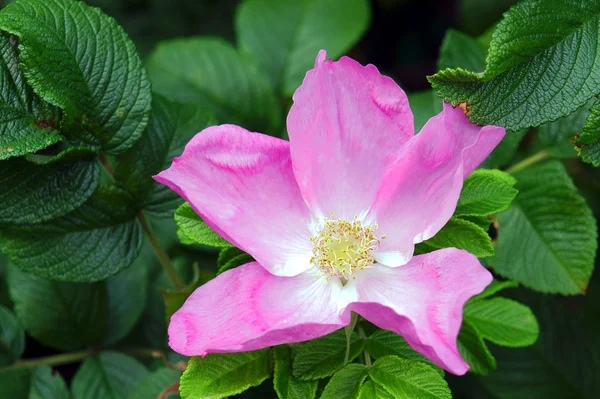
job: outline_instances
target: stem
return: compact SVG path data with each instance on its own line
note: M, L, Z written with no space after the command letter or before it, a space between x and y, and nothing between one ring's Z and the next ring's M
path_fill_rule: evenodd
M351 312L351 319L349 324L345 327L346 341L346 349L344 361L344 366L348 365L350 351L351 337L351 335L354 329L358 319L358 314L354 312Z
M369 353L367 349L365 344L365 348L363 352L364 353L365 363L368 368L370 368L372 365L371 358ZM367 337L363 329L359 324L358 326L358 332L360 336L363 340L367 339Z
M77 362L85 359L97 352L90 350L82 351L62 354L40 358L24 360L20 360L11 365L1 368L0 367L0 372L11 370L32 368L43 365L53 366L67 364Z
M100 163L105 169L107 173L112 179L114 182L114 169L110 161L103 152L98 154L98 159Z
M550 158L550 154L544 150L528 157L506 169L505 172L512 174L546 159Z
M138 215L138 219L142 226L144 232L150 242L155 254L158 258L161 264L170 278L174 284L176 288L180 289L185 287L185 285L172 265L166 253L161 246L150 224L143 213L141 211Z

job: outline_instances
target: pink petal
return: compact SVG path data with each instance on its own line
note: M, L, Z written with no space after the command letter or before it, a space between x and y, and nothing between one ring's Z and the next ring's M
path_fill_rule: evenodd
M350 58L343 57L337 62L325 61L325 52L321 50L315 64L315 68L307 73L303 83L293 96L294 103L287 118L287 126L291 144L294 172L307 204L315 214L329 216L333 211L337 218L353 219L368 210L375 197L388 163L403 145L414 135L413 118L406 95L392 79L381 75L374 65L364 67Z
M404 337L411 346L439 366L455 374L462 375L470 368L460 356L457 346L457 339L462 321L462 309L467 300L482 291L492 280L492 276L479 262L476 257L467 252L453 248L449 248L414 257L407 265L396 268L382 266L364 269L350 284L355 284L358 295L358 301L349 305L346 309L354 311L381 328L393 331Z
M377 261L389 266L398 266L404 264L411 258L415 244L431 238L443 227L453 214L461 191L463 181L489 154L501 140L506 132L503 128L495 126L480 127L470 123L460 107L455 108L445 103L442 113L430 119L419 134L412 139L403 147L403 151L395 158L387 171L376 199L367 218L367 222L375 222L379 224L378 234L386 235L374 257Z
M313 339L330 333L342 327L350 321L347 315L344 320L338 315L339 306L336 300L342 287L339 282L317 277L314 273L308 272L292 277L279 277L271 274L257 263L253 262L225 272L196 290L187 300L181 309L172 316L169 328L170 345L173 350L187 356L204 355L211 353L248 351L285 343L292 343Z
M307 269L310 265L311 252L310 241L310 215L293 175L288 142L258 133L252 133L233 125L212 126L199 133L188 143L182 156L173 160L172 166L155 177L157 181L170 187L190 203L194 209L211 227L252 256L271 272L278 275L295 275Z

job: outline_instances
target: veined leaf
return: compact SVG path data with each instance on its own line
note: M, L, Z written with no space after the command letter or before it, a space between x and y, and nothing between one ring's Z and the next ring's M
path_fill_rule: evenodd
M354 399L358 398L361 386L368 375L368 368L362 364L354 363L348 365L334 374L327 384L320 398L323 399Z
M342 8L336 1L328 0L245 0L238 8L236 16L236 29L238 42L241 49L255 56L261 63L274 86L281 89L285 95L290 96L300 85L307 71L313 67L314 61L319 50L326 49L330 58L335 58L345 53L362 35L367 28L370 18L370 11L368 2L364 0L351 0L345 1Z
M470 121L482 125L500 125L512 130L518 130L531 126L536 126L568 115L585 104L590 98L600 93L600 76L594 72L600 62L599 39L600 1L550 0L545 1L525 0L514 6L507 12L494 33L488 54L486 71L481 75L460 68L444 70L429 78L438 95L455 105L467 101Z
M472 172L464 182L460 197L455 212L455 216L486 216L506 210L516 196L518 191L512 187L516 183L515 179L506 173L498 170L486 170L480 169Z
M212 110L221 123L235 123L260 132L271 133L278 132L281 122L277 100L270 83L265 75L252 60L241 55L227 42L213 38L187 38L161 42L149 57L147 65L154 90L171 100L198 105Z
M597 99L591 108L588 117L580 135L576 136L574 142L576 145L576 149L584 162L592 163L595 166L600 166L600 99Z
M46 104L38 97L28 85L19 67L19 61L16 47L18 42L17 38L0 32L0 160L23 155L43 149L62 140L62 135L55 129L59 126L60 115L59 111L53 107Z
M114 188L100 186L92 196L80 207L65 216L44 223L13 226L0 231L0 240L3 252L18 266L24 270L45 277L61 281L88 282L101 280L113 275L131 264L137 258L143 237L141 228L135 219L135 215L131 209L131 198L125 193Z
M439 70L450 68L463 68L472 71L483 71L486 65L485 62L486 48L477 41L462 33L453 29L449 29L446 33L440 49L440 54L437 65Z
M232 247L233 245L220 236L205 223L196 213L188 203L185 203L178 208L175 214L175 220L177 225L184 235L196 243L213 247L224 248Z
M285 345L274 347L274 355L275 363L273 384L279 399L314 399L318 388L318 381L303 381L292 376L292 361L289 347Z
M362 386L359 392L358 399L396 399L386 390L380 385L368 379Z
M453 217L448 222L435 236L419 245L437 249L452 247L465 250L480 258L488 257L494 255L494 247L492 246L491 239L487 232L476 224L467 220L457 217Z
M75 375L72 382L72 393L73 399L100 399L125 398L141 383L145 380L149 373L147 369L139 362L135 359L117 352L106 351L88 359L84 362Z
M249 352L220 354L210 354L204 358L198 357L191 358L187 368L180 380L180 392L183 399L219 399L224 397L238 394L253 386L259 385L271 375L268 356L268 349Z
M496 255L488 261L497 273L516 281L527 287L546 293L577 294L585 290L594 267L594 261L597 245L597 233L596 222L585 200L581 197L564 168L559 162L550 162L528 168L515 174L519 194L509 209L498 215L499 230L496 248Z
M89 7L82 2L69 0L46 0L42 2L19 0L0 11L0 29L19 37L20 66L33 89L46 101L65 110L61 131L72 141L111 153L118 153L130 147L141 135L147 124L151 105L150 84L134 45L120 26L112 19L96 8Z
M250 262L254 261L252 256L239 249L235 247L228 247L222 249L219 254L217 262L218 274L220 274L226 271Z
M19 358L23 354L25 343L25 337L23 328L13 313L8 309L3 306L0 306L0 367L6 366Z
M294 344L292 346L296 353L293 365L293 375L298 378L304 380L314 380L330 376L344 367L344 361L346 349L346 336L344 330L339 330L323 337L310 341ZM357 333L353 333L351 338L349 360L351 361L355 358L363 351L364 346L364 342Z
M158 398L162 399L160 396L165 389L175 383L177 383L181 375L181 372L168 368L161 368L149 374L127 397L127 399L151 399Z
M480 335L486 339L499 345L511 347L519 347L533 345L539 336L539 329L537 321L531 310L526 306L512 300L499 297L471 302L466 305L464 309L464 318L469 323L478 331Z
M462 357L471 367L469 371L478 374L486 375L495 370L496 370L496 361L486 345L482 337L472 324L468 320L464 319L462 324L458 339L458 348Z
M432 399L451 398L450 390L444 378L431 367L421 362L417 362L393 356L386 356L377 360L369 371L370 378L377 384L382 386L393 398L400 399L411 399L415 398Z
M61 375L57 373L53 373L49 366L39 366L34 369L31 378L31 383L29 395L28 399L70 399L70 394L66 384Z

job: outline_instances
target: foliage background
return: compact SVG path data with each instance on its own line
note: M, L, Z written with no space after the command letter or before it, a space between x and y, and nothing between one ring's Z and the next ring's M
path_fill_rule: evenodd
M600 389L600 334L600 278L596 272L586 286L584 296L568 296L544 294L521 287L503 291L500 296L517 300L531 307L540 324L540 337L535 345L525 348L508 348L488 344L497 361L497 370L486 376L470 374L464 377L445 375L455 398L592 398ZM68 332L40 340L27 335L23 359L51 356L91 344L100 347L132 348L130 355L139 359L150 370L159 369L163 362L152 354L135 352L143 348L165 348L166 329L163 299L156 289L174 289L145 239L139 259L121 274L121 278L79 287L33 281L14 267L10 267L12 286L8 286L8 260L0 257L0 305L13 310L19 294L27 298L27 292L44 289L52 291L64 301L75 301L92 309L100 296L139 305L121 322L132 323L125 337L119 336L120 326L108 327L88 324L88 320L81 320ZM370 24L363 37L346 53L362 63L374 63L385 74L392 76L407 92L414 93L432 88L426 77L435 74L440 66L460 66L451 59L438 60L444 37L451 28L475 37L486 34L516 0L372 0ZM235 44L234 16L240 2L231 0L87 0L88 4L99 7L118 22L132 38L144 62L152 63L151 52L161 40L190 36L217 36ZM553 152L591 208L596 218L600 215L600 183L598 170L578 159L572 147L551 138L553 128L560 133L560 128L547 127L525 131L515 153L488 166L505 168L544 149ZM177 227L170 217L148 217L156 234L186 283L194 280L192 262L199 264L201 280L217 270L219 251L215 248L180 245L177 235ZM19 398L7 385L18 386L20 376L0 374L0 398ZM69 385L80 368L81 361L52 367ZM245 398L276 397L271 384L267 383L239 395ZM558 179L561 172L536 169L527 176L523 175L523 181L531 180L533 175L547 173L551 181ZM205 124L210 123L208 115L191 115L190 119ZM567 195L561 199L567 207L580 200ZM44 317L33 311L40 303L32 303L28 309L32 318ZM428 92L417 97L430 108ZM541 220L541 229L552 228L550 220ZM124 374L135 374L135 363L125 370ZM182 359L169 353L169 362L176 363ZM71 387L77 399L86 395L77 393L77 387ZM499 233L493 227L489 232L495 239ZM498 257L508 251L496 248ZM564 235L563 240L568 244L572 238ZM485 68L481 59L473 62ZM563 249L569 259L569 248ZM285 109L287 99L281 98ZM164 381L174 378L169 374Z

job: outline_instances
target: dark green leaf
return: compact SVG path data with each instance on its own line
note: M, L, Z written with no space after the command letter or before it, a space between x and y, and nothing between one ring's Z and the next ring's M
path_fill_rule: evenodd
M25 344L25 336L23 328L20 323L10 310L0 305L0 367L5 366L20 358L23 353Z
M515 174L519 194L509 209L498 215L499 231L496 247L496 256L489 260L495 271L504 276L538 291L567 294L575 294L584 292L594 267L594 261L597 245L596 222L590 209L578 192L564 168L559 162L549 162L523 170Z
M219 399L224 397L238 394L253 386L257 386L271 376L271 369L269 364L268 349L249 352L222 354L210 354L204 358L198 357L191 358L187 368L180 380L180 392L182 399Z
M15 399L30 399L29 396L31 373L29 369L12 369L14 370L0 371L0 398Z
M441 70L448 68L463 68L472 71L483 71L486 65L485 63L486 49L479 42L464 34L453 29L449 29L446 33L440 51L440 55L438 61L438 69Z
M106 280L107 316L107 324L103 339L104 344L109 345L117 343L129 333L141 316L145 306L148 293L149 278L147 267L134 267L135 264L130 267L120 272L116 275Z
M368 374L368 368L362 364L355 363L348 365L334 374L326 386L320 399L354 399L358 398L361 387Z
M344 367L344 363L346 348L346 336L344 330L342 329L320 338L314 340L292 345L296 352L293 367L293 375L303 380L313 380L331 376L337 371ZM351 339L349 362L356 358L363 350L364 346L364 342L357 333L353 333Z
M515 155L519 146L527 131L526 130L514 131L508 130L505 136L500 143L484 161L480 165L481 168L489 168L487 169L503 167L511 161Z
M133 44L124 31L113 19L103 14L99 9L86 6L83 2L67 0L46 0L42 2L21 0L4 8L0 14L0 28L19 37L20 65L31 86L43 99L65 111L62 127L63 134L72 140L109 153L118 153L130 147L140 136L147 125L151 104L150 83Z
M43 149L62 140L60 133L56 129L59 123L60 115L58 111L41 100L27 84L19 66L16 37L11 37L5 33L0 33L0 160L22 155Z
M598 34L600 18L600 4L598 0L583 1L561 0L526 0L513 7L507 12L494 33L488 54L486 72L480 75L460 68L442 71L431 77L430 81L438 94L453 104L468 102L470 120L481 125L500 125L512 130L518 130L531 126L536 126L568 115L582 106L592 97L600 92L600 77L594 72L600 57Z
M62 377L58 373L54 374L49 366L40 366L35 368L32 374L30 391L29 395L29 399L70 399L70 394L66 384Z
M0 169L0 186L4 188L0 194L0 224L9 224L38 223L65 215L81 205L92 195L98 184L100 176L100 170L98 164L93 159L81 160L71 160L72 153L82 154L76 150L64 152L41 165L37 165L26 161L22 158L13 159L2 162Z
M492 371L496 370L496 361L487 347L482 337L476 329L467 320L463 320L460 332L458 338L458 348L462 357L470 366L470 371L477 374L486 375Z
M576 149L584 162L592 163L595 166L600 166L600 99L597 99L590 109L590 111L584 126L583 127L580 135L575 136L574 144L576 144Z
M211 229L196 213L188 203L185 203L178 208L175 214L175 220L177 225L184 235L196 243L213 247L224 248L230 247L234 246L224 239Z
M220 274L226 271L250 262L255 261L250 255L239 249L235 247L230 247L222 249L217 260L218 274Z
M135 359L120 353L110 351L106 351L87 359L82 365L74 377L72 383L72 389L73 399L125 399L138 385L144 381L149 374L148 370L140 363Z
M235 123L253 130L270 133L277 132L281 122L277 100L267 77L251 59L242 56L228 43L219 39L209 38L188 38L161 42L149 57L147 66L155 91L171 100L194 104L211 109L221 123Z
M482 169L473 171L465 181L461 193L455 212L455 216L486 216L506 210L518 193L512 186L516 183L515 179L506 173L498 170L485 170Z
M410 347L403 337L393 332L385 330L378 330L365 340L365 346L369 353L376 358L392 355L416 361L420 361L425 363L437 370L442 375L444 375L444 371L435 365L428 359Z
M236 29L238 42L241 49L255 56L261 63L274 86L281 89L285 95L290 96L302 82L306 72L313 67L315 58L319 50L326 49L330 58L336 58L349 50L360 38L367 28L370 20L370 11L368 2L364 0L346 0L341 8L337 1L325 0L289 0L285 1L271 0L245 0L239 7L236 17Z
M492 246L491 239L487 232L474 223L457 217L453 217L448 222L434 237L424 242L426 246L437 249L453 247L460 249L466 250L471 253L480 258L492 256L494 253L494 247Z
M204 271L200 271L198 265L194 263L193 268L193 275L192 282L185 287L178 289L159 289L164 299L166 314L166 320L167 324L174 313L181 308L187 299L197 288L206 283L214 277L214 273Z
M275 363L273 384L279 399L314 399L316 395L318 385L318 381L302 381L292 376L292 362L290 354L290 348L286 345L274 347L274 355Z
M506 281L493 280L491 284L486 287L484 291L480 294L473 297L470 301L474 301L490 297L499 292L507 288L514 288L519 286L518 282L508 280Z
M436 96L432 89L414 93L408 93L409 104L414 117L414 121L415 135L419 132L428 120L442 111L442 100Z
M152 176L167 168L171 165L173 158L181 155L185 146L195 134L214 122L211 112L194 105L173 103L158 95L154 95L151 119L147 129L143 134L140 140L130 149L118 157L118 162L115 169L115 175L133 195L140 208L156 216L172 217L174 210L184 202L179 195L166 186L153 181Z
M140 385L137 386L127 397L127 399L152 399L159 398L161 393L168 387L178 382L181 375L179 371L167 368L160 368L147 376Z
M444 378L431 367L423 363L401 358L394 356L385 356L377 360L369 371L369 375L374 382L380 385L396 399L406 399L421 398L426 399L451 398L451 393Z
M8 275L9 288L11 296L15 304L15 313L29 335L46 345L61 350L70 350L79 349L92 344L98 343L102 337L106 323L106 291L103 283L87 284L59 283L46 280L34 275L28 274L11 265Z
M62 281L87 282L101 280L113 275L130 265L137 257L142 241L142 231L131 208L131 198L125 193L113 188L100 186L92 196L80 207L63 217L39 224L21 225L0 231L0 240L4 253L16 264L24 270L44 277Z
M464 317L465 321L471 324L479 333L484 338L499 345L513 347L528 346L534 344L538 337L539 333L539 328L536 318L528 307L510 299L502 298L492 298L468 303L464 309Z

